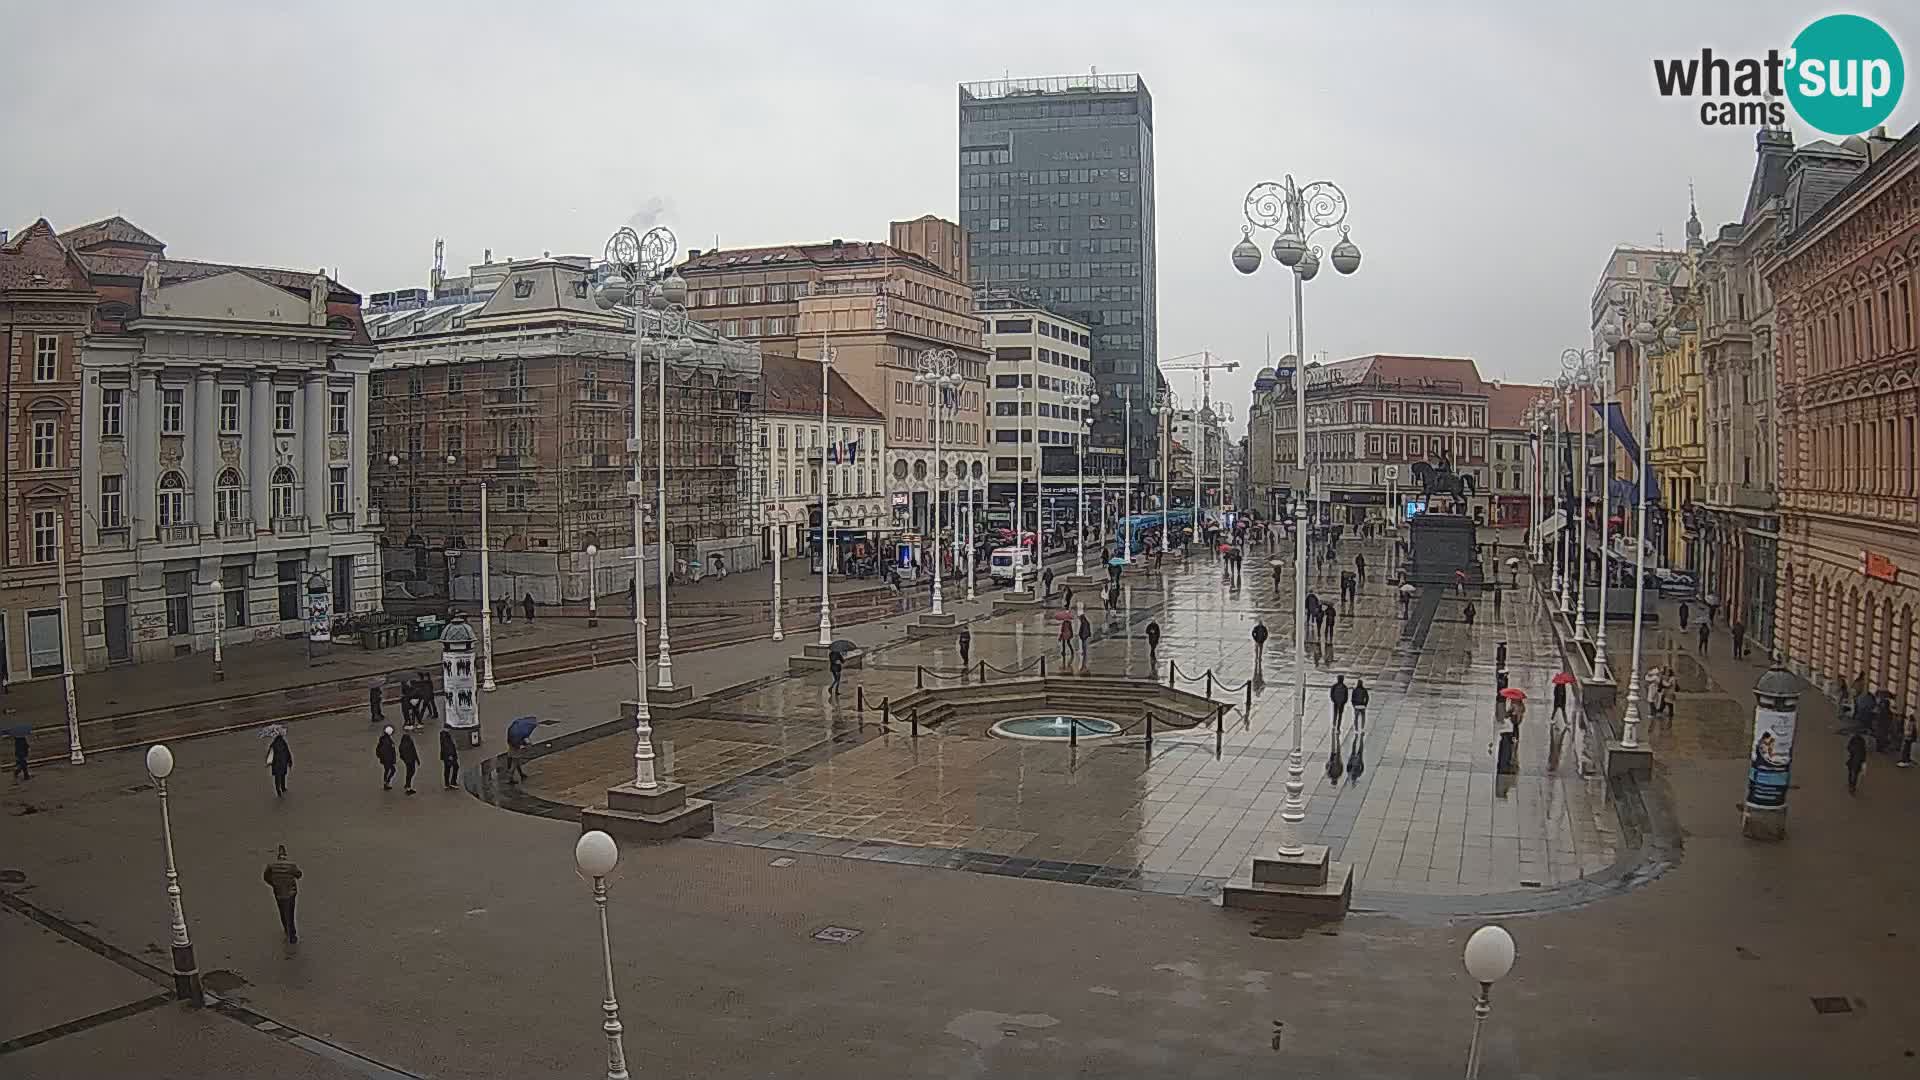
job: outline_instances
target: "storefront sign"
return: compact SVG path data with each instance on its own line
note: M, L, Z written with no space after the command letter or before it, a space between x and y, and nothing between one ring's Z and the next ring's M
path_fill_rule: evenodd
M331 640L332 603L330 593L323 588L316 590L311 587L306 596L308 623L308 640L312 642L325 643Z
M1758 708L1755 713L1754 739L1751 751L1747 803L1750 807L1771 809L1784 807L1787 799L1791 759L1795 733L1795 712Z
M1865 576L1891 583L1897 583L1900 569L1893 561L1882 555L1869 551L1861 551L1861 571Z

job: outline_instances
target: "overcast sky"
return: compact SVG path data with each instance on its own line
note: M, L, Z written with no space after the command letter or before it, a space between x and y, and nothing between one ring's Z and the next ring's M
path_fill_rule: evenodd
M671 225L685 247L886 236L886 222L927 212L956 218L956 82L997 77L1138 71L1155 97L1161 356L1209 349L1244 366L1214 384L1241 418L1268 333L1278 356L1289 333L1288 279L1271 266L1245 279L1228 262L1248 187L1284 173L1341 184L1365 265L1350 279L1324 271L1306 292L1307 351L1332 358L1383 351L1472 355L1487 377L1548 378L1565 346L1586 344L1588 295L1613 243L1681 243L1691 179L1708 233L1739 213L1752 167L1752 130L1703 128L1692 104L1657 97L1650 59L1714 50L1743 56L1786 45L1824 7L1784 2L1604 4L1101 3L682 4L470 1L447 4L88 3L1 6L0 227L17 228L44 214L61 229L118 212L162 238L174 257L331 269L361 293L424 285L437 236L455 273L483 254L599 253L609 231L637 216ZM1914 63L1920 5L1855 5L1893 31ZM1910 89L1890 125L1897 134L1920 118Z

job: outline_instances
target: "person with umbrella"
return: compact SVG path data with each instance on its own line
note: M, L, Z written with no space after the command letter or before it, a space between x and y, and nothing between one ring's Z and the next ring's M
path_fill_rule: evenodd
M1090 623L1083 612L1078 618L1078 632L1081 661L1083 667L1088 664L1088 649L1092 631Z
M398 746L398 757L405 767L404 792L409 796L415 794L414 779L420 759L417 747L410 732L403 731Z
M1071 658L1074 616L1070 610L1063 610L1056 613L1056 617L1059 621L1058 641L1061 661Z
M1517 745L1520 726L1524 717L1524 692L1516 688L1509 688L1501 692L1506 701L1504 729L1499 732L1496 765L1497 772L1501 774L1517 774Z
M14 762L14 774L17 782L30 780L29 759L29 736L31 732L31 726L26 724L16 724L6 730L13 740Z
M1263 680L1262 666L1264 646L1269 636L1269 631L1263 622L1257 620L1251 632L1252 640L1254 644L1254 658L1253 679L1257 682Z
M1146 628L1146 634L1149 645L1150 657L1150 665L1157 668L1157 647L1161 639L1161 629L1157 621L1150 621Z
M829 666L831 678L830 693L837 698L839 692L844 670L844 654L837 650L829 650Z
M443 788L450 790L456 788L459 782L460 762L457 746L450 729L443 726L440 733L439 747L440 757L443 767Z
M267 757L267 764L271 772L277 796L284 796L287 791L287 777L293 765L293 756L285 736L285 730L282 725L274 724L262 729L261 736L271 740Z
M509 748L507 776L503 779L508 783L519 783L525 780L524 758L533 732L538 722L536 717L524 716L515 719L510 723L507 734L507 740Z
M390 790L392 781L397 770L397 752L393 737L393 730L391 726L386 726L377 742L375 753L383 771L383 790Z
M1567 720L1567 710L1568 688L1576 680L1569 672L1561 671L1552 678L1553 694L1552 718L1563 722Z

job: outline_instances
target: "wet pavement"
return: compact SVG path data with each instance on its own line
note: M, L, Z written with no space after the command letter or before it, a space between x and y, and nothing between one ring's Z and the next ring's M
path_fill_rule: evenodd
M1163 574L1130 575L1122 610L1104 616L1092 589L1075 596L1097 627L1085 670L1165 680L1173 663L1182 689L1205 693L1207 671L1225 712L1217 757L1213 731L1159 732L1148 750L1135 716L1108 714L1130 737L1069 747L992 738L986 720L959 720L914 734L898 717L883 731L881 705L921 685L959 679L960 658L953 635L898 643L868 655L865 668L849 669L837 700L821 675L781 677L710 700L700 715L655 725L665 774L718 805L716 840L780 849L1195 896L1217 895L1221 882L1278 847L1292 716L1291 573L1278 591L1252 560L1239 585L1224 584L1218 563L1198 558L1192 567L1170 559ZM1581 775L1590 755L1577 727L1565 741L1559 770L1548 770L1550 679L1558 667L1550 631L1536 604L1479 602L1476 625L1465 623L1463 599L1431 591L1404 617L1378 574L1383 555L1369 551L1373 580L1355 604L1345 606L1331 643L1310 648L1303 736L1308 786L1307 837L1354 867L1361 905L1401 897L1482 897L1538 890L1543 907L1555 889L1616 870L1623 853L1618 817L1602 780ZM631 769L631 737L620 733L538 759L530 765L529 795L570 807L595 802ZM1033 672L1042 656L1057 675L1062 661L1052 611L983 617L972 624L971 665ZM1501 641L1507 642L1511 680L1534 700L1520 743L1518 776L1495 775L1494 665ZM1337 673L1373 692L1364 734L1350 712L1336 732L1326 691ZM1248 713L1243 685L1253 676L1252 625L1263 620L1271 633ZM1152 664L1144 629L1158 620L1164 637ZM1339 591L1331 576L1309 584L1329 597ZM994 719L1046 711L1010 706Z

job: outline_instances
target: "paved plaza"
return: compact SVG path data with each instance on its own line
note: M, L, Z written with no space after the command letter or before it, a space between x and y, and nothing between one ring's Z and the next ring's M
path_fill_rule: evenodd
M986 662L989 682L1038 666L1166 680L1173 664L1181 688L1201 693L1211 671L1216 699L1228 708L1217 758L1211 731L1168 732L1145 745L1137 715L1107 717L1132 729L1131 737L1069 748L990 737L983 722L954 721L914 736L903 721L881 731L880 701L958 679L961 666L954 634L889 645L849 672L836 700L822 675L781 678L712 701L695 715L655 725L667 776L717 804L717 839L760 846L1196 896L1217 896L1222 882L1277 846L1292 715L1292 577L1276 593L1269 575L1247 571L1237 587L1223 583L1218 562L1202 558L1191 567L1176 559L1161 575L1130 576L1122 609L1103 616L1094 590L1081 590L1097 629L1086 662L1061 660L1054 611L993 616L972 622L971 680ZM1465 599L1434 592L1404 617L1377 570L1385 554L1375 550L1375 579L1342 614L1331 643L1313 642L1307 676L1308 838L1353 865L1363 904L1402 896L1501 897L1501 908L1549 903L1554 888L1620 869L1619 821L1576 730L1558 770L1549 770L1547 733L1554 646L1545 619L1531 602L1486 609L1472 628L1463 619ZM631 739L624 732L538 759L529 768L528 794L567 807L591 804L631 772ZM1535 696L1517 776L1496 776L1493 757L1496 648L1507 642L1512 683ZM1363 733L1350 711L1336 734L1328 688L1336 674L1368 685L1373 699ZM1252 625L1258 620L1272 631L1249 715L1241 688L1253 675ZM1163 629L1157 664L1149 668L1148 621ZM1337 583L1309 584L1337 595Z
M1355 914L1321 929L1222 909L1193 886L1270 843L1275 778L1284 775L1291 600L1249 574L1237 594L1206 564L1130 579L1133 607L1093 642L1090 669L1146 673L1144 621L1164 626L1163 659L1232 684L1250 675L1253 619L1273 628L1251 717L1231 692L1217 760L1210 732L1094 745L1075 755L962 730L879 731L873 700L912 687L916 664L957 668L951 636L905 643L901 617L846 630L870 655L834 702L820 677L784 674L799 641L734 645L677 657L677 675L704 691L739 687L699 717L662 725L663 762L722 801L716 839L623 848L608 911L627 1052L637 1076L1457 1076L1473 1019L1459 949L1473 927L1497 919L1517 938L1519 962L1495 991L1483 1077L1912 1076L1920 1002L1908 991L1920 939L1905 929L1920 873L1907 841L1917 778L1876 758L1857 797L1846 795L1829 705L1814 695L1804 704L1788 841L1761 846L1739 836L1745 723L1756 666L1698 650L1663 622L1647 648L1682 674L1677 721L1651 734L1660 754L1642 820L1569 749L1557 774L1544 770L1545 691L1556 648L1535 602L1485 603L1471 632L1444 596L1400 621L1384 596L1366 597L1313 669L1307 723L1312 827L1361 872ZM577 823L486 803L493 776L470 752L465 790L382 791L365 716L349 711L294 722L292 791L276 799L251 732L177 742L170 803L186 913L215 1004L199 1012L165 1000L168 932L157 804L137 753L107 753L0 788L0 1072L11 1077L259 1075L329 1077L598 1076L604 1061L599 923L570 857ZM482 702L489 754L511 716L540 715L542 740L589 740L531 763L539 799L588 798L632 761L630 740L590 738L631 691L632 671L613 665L505 685ZM1496 784L1488 751L1494 642L1505 636L1517 684L1534 694L1518 779ZM1360 779L1325 777L1333 742L1324 685L1339 671L1375 688ZM975 655L1003 668L1056 652L1045 616L990 616L984 603L954 607L974 628ZM283 842L302 869L299 946L283 944L260 869ZM1020 872L963 872L999 856L1035 861ZM1066 883L1097 857L1113 881ZM1670 842L1650 860L1649 832Z

